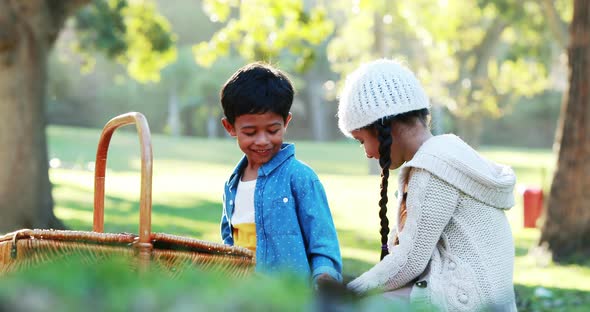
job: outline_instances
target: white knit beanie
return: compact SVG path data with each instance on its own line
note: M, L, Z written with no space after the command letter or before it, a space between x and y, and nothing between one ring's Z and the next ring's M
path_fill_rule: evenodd
M362 65L347 77L344 88L341 94L338 108L339 128L344 134L350 137L352 131L368 125L382 118L429 107L429 100L419 81L411 71L396 61L385 59L380 59Z

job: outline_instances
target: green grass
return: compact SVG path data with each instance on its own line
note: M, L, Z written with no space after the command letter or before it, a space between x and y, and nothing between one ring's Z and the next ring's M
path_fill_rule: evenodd
M152 231L183 235L219 242L218 225L220 215L223 184L241 155L233 139L173 138L156 135L152 137L154 158ZM368 174L369 163L359 145L351 141L326 143L296 142L297 156L316 170L326 190L338 232L344 260L344 274L355 276L372 266L378 259L379 243L377 207L380 177ZM590 263L574 265L558 265L550 262L540 265L537 256L529 255L528 249L534 247L539 235L538 229L522 229L522 190L529 186L547 187L555 161L551 151L492 147L480 149L486 157L512 166L518 178L515 207L508 212L514 234L517 251L515 266L515 282L523 299L523 308L534 310L553 310L582 311L590 308ZM100 130L78 129L54 126L49 128L49 157L60 159L63 167L50 170L50 177L54 185L55 212L71 229L88 230L92 229L93 173L87 169L94 160ZM105 213L105 232L137 232L140 158L137 136L134 131L118 131L112 138L107 167ZM539 286L553 290L554 297L547 299L535 297L534 292ZM396 190L395 179L390 179L390 190Z
M171 279L161 271L152 271L139 273L129 269L133 265L126 259L106 259L92 266L77 258L70 258L63 262L46 263L32 269L3 277L0 281L0 311L7 311L141 311L302 311L312 304L309 291L301 281L292 278L270 279L259 276L237 279L210 271L204 272L188 269L183 270L183 278ZM69 269L64 270L64 262ZM288 306L283 303L291 301Z

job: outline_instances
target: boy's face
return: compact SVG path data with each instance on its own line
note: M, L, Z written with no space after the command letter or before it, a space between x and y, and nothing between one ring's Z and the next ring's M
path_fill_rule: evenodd
M227 132L232 136L236 137L239 147L245 154L248 160L249 166L258 167L272 159L279 151L283 142L283 137L286 131L288 124L291 119L290 112L285 122L280 115L270 112L260 114L247 114L236 117L235 121L233 125L225 118L222 119L222 123Z

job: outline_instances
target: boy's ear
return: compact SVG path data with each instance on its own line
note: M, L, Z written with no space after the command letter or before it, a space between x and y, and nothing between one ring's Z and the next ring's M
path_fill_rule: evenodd
M285 129L289 126L288 125L292 118L292 113L289 112L289 113L285 121L284 127Z
M230 136L234 137L236 136L236 132L234 126L229 122L227 118L226 119L225 117L221 119L222 124L226 131Z

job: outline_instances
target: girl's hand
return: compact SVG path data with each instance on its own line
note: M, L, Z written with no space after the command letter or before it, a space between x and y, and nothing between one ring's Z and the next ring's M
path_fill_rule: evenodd
M370 274L372 272L365 272L364 274L347 284L346 287L349 291L353 292L358 295L365 295L368 293L377 289L379 285L377 279Z

